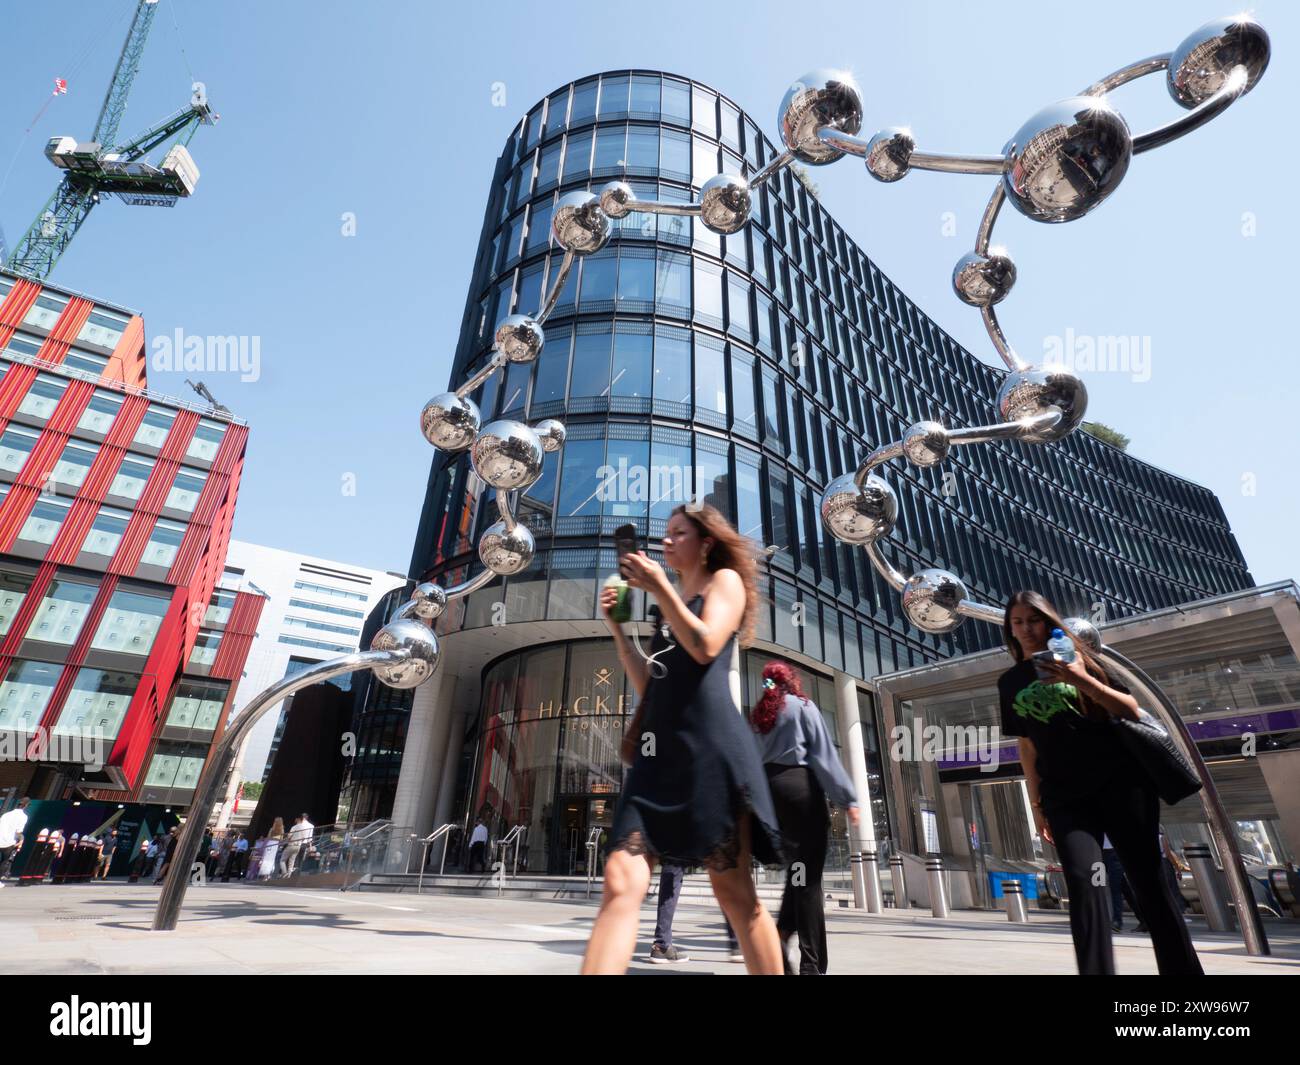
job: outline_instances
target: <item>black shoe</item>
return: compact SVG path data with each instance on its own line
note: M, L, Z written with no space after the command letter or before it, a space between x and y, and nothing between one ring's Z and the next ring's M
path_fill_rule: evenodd
M1123 927L1122 922L1117 920L1112 922L1111 926L1113 932L1117 933L1121 933L1123 931Z
M689 956L678 950L674 945L665 948L653 943L649 959L652 963L659 964L689 961Z

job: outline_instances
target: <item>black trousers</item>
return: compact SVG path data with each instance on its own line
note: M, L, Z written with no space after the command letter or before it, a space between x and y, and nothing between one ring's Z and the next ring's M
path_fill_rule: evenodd
M1132 889L1140 915L1149 927L1160 975L1202 975L1202 970L1168 880L1161 867L1166 862L1158 847L1159 798L1145 781L1122 779L1082 799L1062 801L1044 796L1043 809L1061 859L1069 890L1069 914L1079 973L1085 975L1114 975L1115 969L1111 935L1108 879L1101 846L1103 834L1109 836Z
M788 843L791 862L786 871L786 881L777 922L778 933L784 938L797 931L800 945L800 975L825 975L828 964L822 880L826 855L829 814L824 793L809 767L768 764L766 768L780 831Z

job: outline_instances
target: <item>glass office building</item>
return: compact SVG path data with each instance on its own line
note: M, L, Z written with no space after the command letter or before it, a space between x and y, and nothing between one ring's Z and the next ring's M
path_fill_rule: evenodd
M863 679L992 645L995 631L970 624L947 636L929 636L909 626L863 552L837 543L820 528L817 502L826 483L921 417L960 427L997 420L993 404L1003 372L961 348L883 275L789 168L756 191L752 221L735 236L720 237L689 218L632 213L616 223L607 247L575 265L534 364L511 364L474 395L484 418L560 418L569 434L517 508L538 539L534 564L453 605L441 622L445 670L475 669L459 676L454 700L467 725L451 810L455 820L530 824L529 867L565 873L583 865L577 838L602 819L620 778L614 733L631 704L614 651L595 617L598 582L615 568L612 531L629 521L655 546L675 505L695 497L715 504L769 553L760 588L766 602L745 670L747 705L765 654L790 655L804 670L815 696L838 673ZM941 565L963 576L978 599L999 603L1015 587L1037 587L1065 610L1114 618L1249 587L1253 581L1214 494L1078 432L1050 447L1005 442L957 451L938 471L891 465L884 473L899 494L900 518L883 552L902 572ZM536 311L562 256L548 238L558 196L625 179L639 198L686 202L717 172L752 174L777 151L750 115L706 85L652 71L618 71L564 85L530 110L508 139L493 178L450 385L458 386L490 358L494 326L506 313ZM498 511L462 452L435 454L410 575L450 585L479 571L476 540ZM487 661L458 653L459 643L479 629L504 647L514 626L529 635L525 646ZM874 796L878 836L890 836L888 795ZM865 686L858 700L864 720L875 715Z

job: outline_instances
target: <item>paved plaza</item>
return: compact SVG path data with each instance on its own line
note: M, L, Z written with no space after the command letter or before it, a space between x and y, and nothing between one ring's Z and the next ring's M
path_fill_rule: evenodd
M596 903L508 898L318 891L237 884L214 884L190 888L178 930L166 934L149 931L159 888L121 883L7 888L0 892L0 973L74 974L452 973L457 974L576 974L596 909ZM923 911L889 911L879 916L831 907L827 912L831 974L1069 974L1075 970L1066 916L1033 910L1029 926L1013 926L999 913L963 912L938 921ZM727 961L722 923L717 907L682 903L677 912L673 941L691 955L690 963L652 966L646 959L654 924L654 906L646 903L633 973L743 975L744 966ZM1236 936L1208 934L1203 921L1194 920L1191 930L1207 974L1294 975L1300 973L1300 929L1294 924L1267 923L1273 957L1250 958ZM1116 937L1117 966L1121 974L1155 974L1155 962L1147 937L1130 933Z

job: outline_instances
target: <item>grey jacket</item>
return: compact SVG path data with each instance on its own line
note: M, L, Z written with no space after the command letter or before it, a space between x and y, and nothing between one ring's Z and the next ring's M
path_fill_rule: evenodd
M771 731L764 735L756 733L761 758L765 764L773 764L809 767L829 800L840 808L858 804L855 789L851 779L840 762L820 711L812 701L787 694L782 708Z

